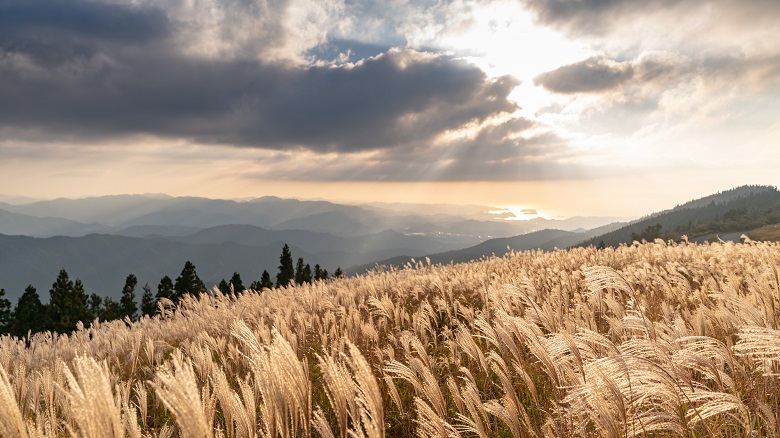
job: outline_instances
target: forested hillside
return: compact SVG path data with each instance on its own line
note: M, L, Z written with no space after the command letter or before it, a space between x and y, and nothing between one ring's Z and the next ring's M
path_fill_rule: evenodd
M718 233L749 232L765 226L780 223L780 193L774 186L744 186L690 202L666 211L653 214L614 231L594 237L580 244L582 246L616 246L622 243L630 243L635 240L643 240L651 241L657 238L679 240L684 235L691 239L701 236L712 236L715 240Z

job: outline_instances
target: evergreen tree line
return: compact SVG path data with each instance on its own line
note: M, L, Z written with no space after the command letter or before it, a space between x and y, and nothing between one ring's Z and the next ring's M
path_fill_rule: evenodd
M134 321L143 315L153 316L158 313L160 300L167 299L176 304L185 294L197 294L207 292L206 286L197 274L195 265L188 260L175 281L165 275L159 282L155 295L148 283L143 284L139 306L136 301L137 278L133 273L127 276L119 301L94 294L87 295L80 279L71 280L65 269L61 269L49 292L50 298L48 304L43 304L35 287L29 284L13 309L11 302L5 298L5 290L0 288L0 334L9 333L20 338L25 337L29 334L45 331L68 333L76 329L80 320L86 327L97 318L103 321L118 320ZM299 257L295 266L289 246L284 244L281 255L275 284L267 270L263 271L260 280L252 282L248 288L257 291L329 279L329 273L318 264L313 269ZM224 294L239 293L246 289L239 274L235 271L229 282L223 279L217 287ZM340 267L333 273L334 278L342 277L343 273Z

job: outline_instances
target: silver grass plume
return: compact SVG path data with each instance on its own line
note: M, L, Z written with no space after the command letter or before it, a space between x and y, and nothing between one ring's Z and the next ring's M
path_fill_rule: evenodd
M21 438L27 436L27 429L16 399L14 395L14 392L8 376L3 366L0 366L0 436L11 438Z
M173 415L183 438L213 438L212 426L207 419L204 405L192 365L189 359L183 359L180 354L173 354L171 362L172 368L165 367L158 371L155 380L150 383L165 406Z
M64 374L67 384L67 389L58 385L59 390L63 392L70 406L70 411L78 431L72 430L70 434L88 438L99 438L104 437L125 438L125 431L120 396L113 394L109 371L105 362L98 364L93 357L82 356L75 359L72 364L75 374L68 367L64 367Z

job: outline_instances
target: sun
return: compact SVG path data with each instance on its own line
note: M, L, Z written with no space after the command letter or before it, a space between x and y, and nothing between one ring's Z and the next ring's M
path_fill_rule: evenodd
M463 17L459 24L440 33L435 43L441 47L465 58L482 68L490 76L512 75L522 81L512 96L528 115L556 103L556 97L539 86L534 85L534 78L544 72L579 61L593 55L592 50L582 42L577 42L552 29L540 26L536 23L532 13L524 9L518 1L498 1L481 6L473 10L467 17Z

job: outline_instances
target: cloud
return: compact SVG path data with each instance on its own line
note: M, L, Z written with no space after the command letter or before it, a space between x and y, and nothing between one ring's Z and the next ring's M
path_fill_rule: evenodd
M526 5L537 13L539 20L544 23L558 26L577 33L602 34L610 29L615 25L620 23L621 19L625 20L636 15L674 4L676 0L580 0L576 1L566 0L525 0Z
M564 141L532 121L520 117L504 121L488 123L456 138L439 139L432 144L424 142L415 142L394 148L358 153L350 155L328 154L305 156L301 159L291 152L281 152L275 158L276 166L263 166L247 172L244 177L265 180L343 181L390 181L394 182L423 181L519 181L564 179L582 177L581 171Z
M629 60L616 60L605 57L591 58L544 73L535 78L535 83L552 92L562 95L568 101L556 109L557 114L575 114L579 123L568 127L591 134L631 135L641 130L658 129L688 123L694 119L728 117L736 112L726 103L741 96L758 95L774 90L780 83L776 72L780 70L780 55L747 57L743 54L706 53L696 56L664 51L649 51Z
M758 0L746 1L716 0L712 1L696 0L684 1L670 0L523 0L526 6L535 12L540 22L555 26L575 35L587 35L604 36L620 27L631 28L637 21L656 20L658 27L667 29L667 33L659 36L664 37L671 37L670 33L685 32L678 27L691 17L700 22L705 19L708 25L723 25L744 30L755 30L757 26L774 23L780 16L780 3L774 0Z
M520 82L512 76L489 77L481 68L452 54L390 46L432 41L445 23L468 26L463 17L476 3L444 5L433 1L406 5L371 2L292 0L259 3L241 0L200 0L161 3L142 0L129 4L43 0L11 0L0 8L0 32L0 137L22 144L93 145L122 148L135 141L169 142L175 151L181 144L227 146L239 149L269 151L266 163L276 163L273 170L259 171L266 177L312 180L382 180L405 181L509 180L562 177L575 171L565 160L565 142L533 121L516 117L519 106L510 96ZM389 9L393 18L389 24L380 20ZM307 166L302 156L319 167Z
M0 129L22 136L39 131L55 136L65 135L77 139L98 139L124 135L145 134L203 142L276 149L295 148L345 152L391 147L411 141L426 141L447 130L516 110L517 106L506 98L518 83L509 77L490 79L479 69L448 56L396 50L351 66L301 68L251 61L219 61L168 56L146 52L139 54L116 54L108 60L97 58L55 69L36 68L22 55L16 55L0 66Z
M258 5L252 2L199 0L166 4L167 10L141 2L133 6L109 3L42 0L29 1L11 0L0 5L0 132L7 138L43 141L69 139L73 141L104 141L118 136L147 135L205 143L273 149L351 152L394 147L414 141L428 142L443 132L518 110L507 96L519 83L509 76L490 79L480 69L451 55L385 48L384 52L357 62L334 65L320 62L301 64L301 57L311 56L313 47L323 44L331 16L341 10L341 3L298 0ZM378 46L363 45L364 52L376 51Z
M106 4L76 1L69 2L46 0L8 0L0 4L0 53L3 57L24 56L40 68L50 68L95 56L102 51L116 50L120 48L140 48L169 37L172 31L171 23L164 11L156 7L134 7L115 4Z
M629 64L616 62L603 58L592 58L576 63L560 67L552 71L541 74L535 78L535 83L544 87L550 91L565 94L595 92L613 89L631 79L634 73L633 67Z
M524 215L538 215L538 211L536 209L526 208L528 209L523 209L519 211Z
M65 43L70 44L80 41L104 41L119 42L127 44L142 43L168 35L171 25L164 11L156 7L136 7L118 4L106 4L77 1L67 2L48 0L6 0L0 6L0 42L7 44L16 40L38 40L46 44Z

